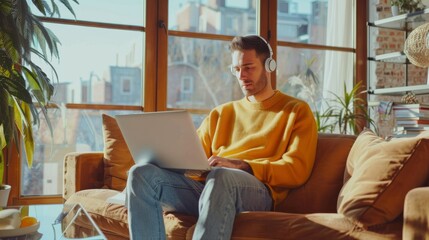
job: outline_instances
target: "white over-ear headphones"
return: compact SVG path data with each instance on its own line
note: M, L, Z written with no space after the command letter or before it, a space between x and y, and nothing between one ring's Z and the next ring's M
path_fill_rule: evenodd
M265 61L265 70L268 72L272 72L276 69L277 65L276 61L272 58L273 56L273 52L271 47L269 43L262 37L258 35L254 35L257 36L267 45L267 46L269 50L270 54L270 55Z
M256 36L260 38L267 46L269 50L270 55L269 56L265 61L264 66L266 71L268 72L272 72L276 69L277 65L276 61L272 58L273 56L273 52L271 47L267 41L262 37L258 35L246 35L249 36ZM235 76L236 72L235 71L231 65L231 71L234 76Z

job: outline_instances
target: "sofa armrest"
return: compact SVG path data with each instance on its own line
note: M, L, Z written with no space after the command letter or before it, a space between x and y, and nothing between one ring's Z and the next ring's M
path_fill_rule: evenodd
M408 192L405 199L404 208L403 239L429 239L429 204L427 204L429 200L429 187L421 187L419 188L415 188Z
M73 194L78 191L86 189L90 189L99 188L103 187L104 183L104 171L103 152L86 152L84 153L74 152L66 154L64 161L64 174L63 179L64 183L63 190L63 198L66 200Z

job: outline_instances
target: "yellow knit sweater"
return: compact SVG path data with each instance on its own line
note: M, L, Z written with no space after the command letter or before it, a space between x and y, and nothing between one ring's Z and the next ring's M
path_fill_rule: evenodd
M288 189L298 187L308 179L314 162L317 140L317 129L311 109L305 102L276 91L272 97L262 102L250 102L246 98L221 105L215 108L203 122L197 131L205 150L207 157L214 155L227 158L243 160L250 164L256 178L268 185L271 190L275 207L286 198Z

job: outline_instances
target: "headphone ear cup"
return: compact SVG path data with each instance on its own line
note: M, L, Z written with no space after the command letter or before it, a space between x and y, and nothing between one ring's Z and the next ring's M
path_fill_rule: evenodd
M268 72L272 72L276 69L277 65L276 61L272 58L270 57L266 59L265 64L265 70Z

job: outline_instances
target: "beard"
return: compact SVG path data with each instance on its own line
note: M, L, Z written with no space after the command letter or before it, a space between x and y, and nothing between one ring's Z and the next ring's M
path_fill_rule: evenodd
M268 81L267 77L264 71L262 71L260 75L258 80L254 81L243 81L243 83L239 85L241 85L241 89L244 95L247 97L255 95L261 92L266 88ZM249 83L252 83L251 88L246 88L245 85Z

